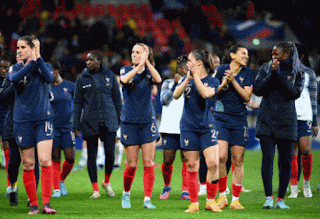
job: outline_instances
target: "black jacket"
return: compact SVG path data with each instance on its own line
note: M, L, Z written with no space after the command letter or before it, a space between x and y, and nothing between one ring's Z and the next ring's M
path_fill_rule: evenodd
M271 136L277 138L292 140L297 141L297 117L295 107L295 99L299 98L303 88L304 79L304 75L302 72L298 73L293 82L291 79L291 70L281 66L276 71L272 71L271 68L272 63L271 61L262 65L255 80L255 84L253 88L253 93L258 96L263 96L259 112L257 123L257 130L256 134L258 137L262 135Z
M74 131L81 129L84 139L89 136L95 135L99 133L99 123L104 123L109 132L116 132L120 123L120 115L122 104L119 86L116 77L112 71L102 67L96 72L92 73L85 69L83 71L77 79L74 100L74 110L73 127Z
M15 88L13 87L16 87L18 92L22 92L24 88L24 87L23 83L18 83L14 86L12 82L9 79L8 75L7 73L5 80L4 80L0 89L0 100L1 104L5 106L7 108L7 112L5 118L3 126L3 140L5 140L14 139L13 128L14 124L13 117L13 112L15 96Z

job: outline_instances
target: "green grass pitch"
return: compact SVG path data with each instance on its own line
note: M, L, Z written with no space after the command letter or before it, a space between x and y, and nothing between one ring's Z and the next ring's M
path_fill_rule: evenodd
M124 166L122 165L120 170L115 170L111 178L112 186L116 194L116 198L109 198L101 187L101 183L104 178L104 170L98 171L98 178L101 194L101 198L97 199L92 199L88 198L92 195L92 189L87 170L74 172L71 173L66 180L66 185L69 195L51 199L51 206L57 210L57 215L37 215L33 218L68 218L72 219L85 218L139 218L152 219L161 218L165 219L192 218L232 218L236 219L247 218L279 218L283 219L288 218L320 218L320 209L318 205L320 202L320 195L316 188L320 180L320 151L313 151L314 157L314 161L311 184L313 194L313 198L304 198L302 192L302 180L300 180L299 185L301 192L297 199L285 198L286 204L292 208L288 210L272 209L263 209L262 206L264 202L264 193L260 171L261 163L261 151L253 151L247 150L245 156L245 174L243 186L253 192L241 194L240 201L246 208L245 210L233 210L226 207L222 213L214 213L205 210L205 196L199 196L200 208L200 212L195 214L189 214L184 212L190 203L188 200L179 200L181 192L181 164L179 152L177 153L172 180L172 185L173 189L168 200L160 200L159 195L163 187L163 182L161 168L156 168L156 179L153 192L152 203L158 208L154 210L143 209L143 171L141 159L131 191L131 209L121 209L121 199L123 187L123 183L122 179ZM6 184L6 175L5 170L1 169L0 174L1 181L0 186L0 219L9 218L15 218L13 219L32 217L27 215L29 209L27 206L27 196L22 181L21 171L18 179L19 195L19 205L16 207L9 206L9 198L5 198ZM277 160L275 160L273 181L274 187L274 195L277 196L278 180L278 175ZM162 160L162 150L156 150L156 163L161 166ZM41 208L41 189L39 186L38 199ZM228 184L231 189L231 184L232 176L229 174ZM77 151L77 164L80 157L80 151ZM232 196L228 195L229 204Z

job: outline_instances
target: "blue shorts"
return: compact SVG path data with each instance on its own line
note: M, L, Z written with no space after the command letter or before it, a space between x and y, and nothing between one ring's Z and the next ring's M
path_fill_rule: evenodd
M214 115L217 133L217 139L220 140L226 141L228 142L230 146L237 145L242 146L246 146L246 145L248 141L248 131L247 120L246 116L236 116L219 113L216 113L215 117Z
M181 148L188 151L202 151L211 146L215 146L218 145L217 140L216 134L216 130L214 129L210 129L212 130L196 131L181 131L180 136L180 140Z
M298 120L298 139L302 137L308 136L312 136L313 134L312 125L312 121L304 121Z
M37 143L42 142L40 141L50 140L54 137L52 120L41 120L43 121L26 122L18 123L14 123L14 134L17 145L21 147L35 147Z
M71 148L75 147L75 135L73 131L72 131L68 128L55 128L54 131L53 148L55 148L59 147L62 149Z
M162 143L163 149L165 149L176 150L181 149L180 144L180 134L175 134L161 133L162 139Z
M159 139L159 134L157 126L155 122L149 123L136 124L132 123L121 122L121 139L120 137L121 142L124 146L137 145L141 146L143 144L155 141L155 140Z

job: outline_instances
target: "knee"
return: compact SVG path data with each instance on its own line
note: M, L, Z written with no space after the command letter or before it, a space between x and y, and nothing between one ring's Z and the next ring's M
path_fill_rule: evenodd
M153 166L154 164L154 159L153 159L149 157L145 158L143 158L143 165L149 167L149 166Z
M125 164L131 168L137 168L138 164L139 163L131 160L127 160L126 159Z
M187 168L188 170L193 172L198 171L199 167L199 160L198 162L196 161L188 161L187 164Z
M211 160L207 162L207 168L210 170L215 170L219 168L219 162L217 161Z
M173 164L174 159L166 157L164 157L164 161L162 162L166 165L170 165Z
M23 170L30 170L34 169L35 165L35 161L27 160L22 160Z
M223 155L221 156L219 156L219 163L222 164L226 164L227 162L228 157Z
M242 167L243 163L243 156L235 156L234 158L233 156L232 163L235 168L236 167Z
M68 162L70 164L74 164L75 160L74 157L67 157L65 158L66 162Z
M304 156L310 156L311 152L311 149L306 148L302 148L304 149L301 149L301 155Z
M49 158L39 158L39 165L42 166L50 166L52 164L52 160Z

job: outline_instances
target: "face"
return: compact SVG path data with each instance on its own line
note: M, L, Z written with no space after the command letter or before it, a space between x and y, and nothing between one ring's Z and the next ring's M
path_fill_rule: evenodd
M283 61L289 57L289 53L288 52L284 52L283 49L279 48L275 46L272 51L272 59L277 59L275 60Z
M178 69L177 73L181 75L179 76L185 76L187 74L188 70L188 68L186 64L184 65Z
M17 54L20 58L22 61L26 61L31 55L32 49L26 42L27 41L21 40L20 39L17 43Z
M131 58L132 60L132 64L134 65L138 65L140 63L141 57L144 51L144 47L143 47L139 45L135 45L132 50Z
M213 63L215 70L220 64L220 58L218 56L214 56L213 59Z
M98 61L97 58L90 53L88 53L86 59L86 65L89 70L96 70L100 68L101 61Z
M54 81L58 81L59 77L59 70L55 69L53 70L54 80Z
M10 66L9 67L9 63L5 61L1 61L0 64L0 77L5 78Z
M198 60L197 61L193 53L190 53L188 56L188 61L187 65L190 64L192 64L196 66L198 63L197 64Z
M240 65L242 66L246 66L249 59L248 50L245 48L242 47L238 48L238 49L236 53L232 53L230 54L232 61L234 61Z

